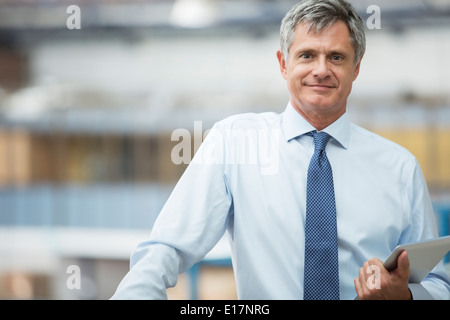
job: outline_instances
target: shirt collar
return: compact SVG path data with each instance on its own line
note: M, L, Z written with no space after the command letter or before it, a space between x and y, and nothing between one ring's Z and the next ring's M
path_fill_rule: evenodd
M289 103L286 108L282 115L282 127L287 142L295 138L305 134L311 131L316 130L308 121L295 110L293 106ZM336 140L341 146L347 149L349 141L350 135L350 122L347 113L344 113L341 117L334 122L323 130Z

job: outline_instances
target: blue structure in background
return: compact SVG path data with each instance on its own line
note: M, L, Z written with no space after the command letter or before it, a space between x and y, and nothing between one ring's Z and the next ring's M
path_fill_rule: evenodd
M450 203L446 202L435 202L433 206L436 216L437 223L438 227L439 235L442 236L450 235L449 231L450 225ZM448 254L444 257L444 262L449 263L450 261L450 253L446 253Z
M0 189L0 226L22 227L35 226L49 227L54 226L76 227L144 229L151 228L155 220L173 189L173 185L145 184L127 184L65 185L44 184L32 186ZM450 202L436 201L433 205L440 236L450 235Z
M119 184L117 185L39 185L20 188L5 188L0 191L0 227L62 227L140 229L151 229L153 224L167 199L173 187L154 184ZM198 299L198 283L199 269L203 266L231 267L231 258L221 258L219 259L205 259L194 265L187 273L190 283L189 291L190 299ZM439 230L439 236L450 235L450 202L435 202L433 205ZM450 263L450 252L443 258L446 263Z
M7 188L0 190L0 226L23 227L71 227L145 229L150 229L174 186L163 186L155 184L123 184L109 185L42 185L30 186L22 188Z

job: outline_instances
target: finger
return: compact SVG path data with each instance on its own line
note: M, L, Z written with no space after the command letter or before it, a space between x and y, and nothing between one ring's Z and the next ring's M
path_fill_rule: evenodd
M383 262L380 259L376 258L371 258L368 262L369 265L375 265L381 267L383 266Z
M367 286L367 281L366 272L368 264L367 262L365 263L364 263L363 267L359 269L359 284L360 292L359 294L360 298L363 298L367 296L370 292L369 293L369 289Z
M365 283L366 279L366 276L365 271L367 268L366 263L365 263L362 265L364 266L359 269L359 278L361 283Z
M354 280L354 284L355 290L359 299L361 299L362 295L362 290L360 282L360 279L359 278L355 278Z
M398 259L398 267L399 267L404 270L405 269L409 269L410 264L408 254L406 250L400 254L400 255Z
M362 267L365 272L369 267L370 265L370 260L365 262L364 261L363 267Z
M398 258L398 263L397 261L398 266L396 270L396 272L402 275L407 276L409 277L410 269L410 264L407 252L406 250L402 252Z

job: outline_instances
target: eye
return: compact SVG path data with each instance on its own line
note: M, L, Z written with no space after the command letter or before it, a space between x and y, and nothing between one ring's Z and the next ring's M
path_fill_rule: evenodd
M305 60L313 58L312 57L312 55L308 53L302 53L300 56L301 59L305 59Z
M332 55L331 58L332 61L341 61L343 60L343 56L341 55Z

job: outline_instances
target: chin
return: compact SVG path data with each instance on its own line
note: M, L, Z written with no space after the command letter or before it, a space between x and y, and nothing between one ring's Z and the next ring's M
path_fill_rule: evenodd
M324 109L329 109L333 108L333 106L337 104L335 103L337 102L324 99L311 99L313 100L309 100L305 101L308 105L312 107L317 109L321 109L326 110Z

